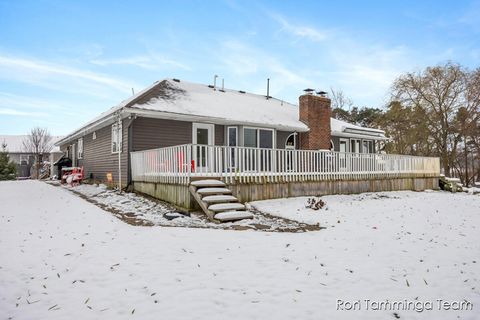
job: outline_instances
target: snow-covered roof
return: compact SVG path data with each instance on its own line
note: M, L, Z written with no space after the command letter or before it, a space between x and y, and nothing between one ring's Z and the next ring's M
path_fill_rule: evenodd
M216 88L215 90L207 85L167 79L161 82L148 94L134 103L130 108L173 114L188 115L207 118L212 122L220 124L235 124L252 125L303 132L308 131L308 127L302 122L298 120L298 107L289 103L273 98L268 99L264 96L236 90Z
M248 125L261 127L274 128L279 130L305 132L309 130L308 126L299 120L298 106L272 97L268 99L263 95L254 94L243 91L228 89L221 90L218 86L215 91L212 86L173 79L167 79L156 82L147 88L98 116L56 143L62 144L74 139L103 126L113 123L115 114L119 114L123 117L133 114L138 114L143 116L177 120L205 122L227 125ZM332 132L344 133L349 130L361 130L365 133L384 134L381 130L364 128L338 120L332 119Z
M7 144L7 148L8 153L29 153L27 152L26 152L23 146L23 142L26 138L27 140L28 135L0 135L0 150L4 142L5 143ZM60 151L59 148L54 145L59 140L64 137L62 136L52 136L52 148L50 152L56 152Z

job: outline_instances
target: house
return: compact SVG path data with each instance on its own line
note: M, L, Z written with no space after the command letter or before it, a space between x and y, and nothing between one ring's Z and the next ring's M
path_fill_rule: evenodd
M185 144L199 144L286 149L332 149L336 151L373 153L378 152L381 142L388 140L382 130L362 127L339 120L330 118L330 99L312 95L301 96L300 107L275 98L250 93L172 79L168 79L156 83L125 101L105 112L57 142L63 152L73 160L74 165L85 167L86 176L98 180L105 181L108 173L113 175L114 180L118 180L118 161L120 152L122 179L124 184L128 183L129 161L128 153L136 151Z
M409 172L436 174L436 159L417 159L379 154L379 150L387 138L382 130L363 127L331 118L331 103L329 97L308 93L299 96L299 106L271 97L175 79L167 79L156 83L100 115L56 143L72 160L74 165L84 167L86 178L125 186L133 184L135 189L188 208L190 196L184 187L194 179L204 177L215 177L230 183L255 184L274 183L310 181L330 179L369 177L377 177L399 177L400 173ZM279 193L263 192L263 196L252 196L253 192L245 191L240 197L246 201L258 198L294 195L302 192ZM173 189L162 195L160 191L168 186ZM145 185L149 183L163 183L162 187ZM294 188L305 189L305 183Z
M35 162L35 156L32 152L25 150L23 142L28 139L28 135L0 135L0 149L3 144L6 144L6 149L10 159L12 161L17 165L17 177L23 178L30 177L32 173L32 168ZM57 141L63 137L60 136L52 136L52 148L48 153L40 155L40 162L48 161L52 163L58 159L62 154L59 147L54 146L53 144Z

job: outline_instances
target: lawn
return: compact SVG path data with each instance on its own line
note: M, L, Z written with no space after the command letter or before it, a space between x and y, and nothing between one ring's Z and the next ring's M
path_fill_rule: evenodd
M151 226L137 226L128 224L66 189L34 181L0 182L0 319L7 319L251 319L425 319L478 319L480 308L480 196L439 192L405 192L323 197L328 208L316 211L304 209L305 199L301 198L251 203L255 208L268 213L310 223L318 223L326 229L301 233L223 230L218 229ZM420 312L413 310L378 310L366 309L365 298L374 301L420 301L424 307L430 300L433 309ZM438 310L438 298L450 303L469 301L474 310ZM360 301L360 310L345 310L346 303Z

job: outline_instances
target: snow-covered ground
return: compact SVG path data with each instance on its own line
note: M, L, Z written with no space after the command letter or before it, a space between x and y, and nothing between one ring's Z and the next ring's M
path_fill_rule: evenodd
M316 232L296 233L274 233L209 229L149 227L129 225L66 189L32 181L0 182L0 319L7 319L227 319L396 319L478 319L480 312L480 197L461 193L426 192L422 193L402 192L348 196L324 196L329 210L312 211L318 221L327 228ZM408 301L425 303L432 302L434 310L416 311L382 311L366 310L364 299L379 301ZM467 300L473 304L473 310L437 310L437 299L453 302ZM360 311L337 310L337 299L353 302L361 300ZM283 206L286 211L302 209L305 203L302 199L289 199ZM274 201L263 209L279 212Z
M300 222L293 221L278 217L260 214L255 214L253 219L247 219L231 222L219 224L210 222L202 212L196 212L189 215L181 214L176 211L174 207L164 202L158 201L131 193L124 192L120 193L118 191L109 189L104 185L81 184L73 187L66 185L62 185L58 182L47 182L53 185L64 188L77 194L100 207L108 211L120 219L130 224L136 225L202 228L231 229L240 230L250 229L263 231L292 232L302 232L316 230L320 229Z

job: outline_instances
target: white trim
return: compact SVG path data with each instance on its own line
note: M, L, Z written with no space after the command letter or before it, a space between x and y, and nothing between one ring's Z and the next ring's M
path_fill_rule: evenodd
M193 158L195 162L196 169L203 171L208 171L210 167L214 164L210 162L214 160L213 159L212 149L207 147L202 147L198 146L197 135L197 129L201 128L202 129L207 129L208 133L208 142L206 146L214 146L215 142L215 125L207 123L192 123L192 143L197 146L193 148ZM198 155L205 157L205 166L200 165ZM204 152L207 153L209 154L204 154Z
M204 123L192 123L192 143L194 144L198 144L197 142L197 138L196 129L198 128L207 129L209 133L208 136L208 145L214 145L215 143L215 126L214 124Z

